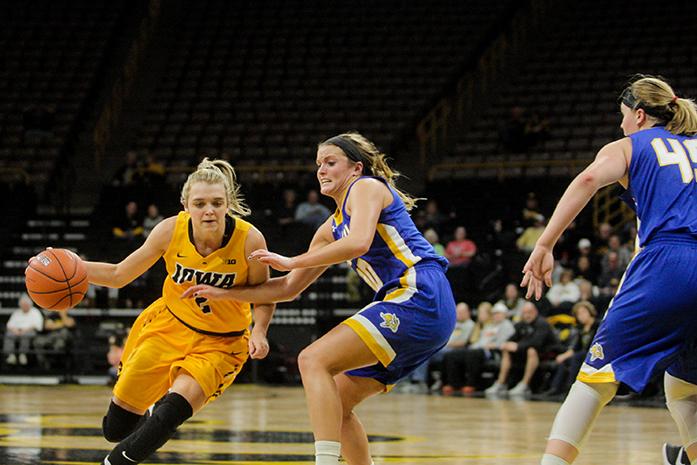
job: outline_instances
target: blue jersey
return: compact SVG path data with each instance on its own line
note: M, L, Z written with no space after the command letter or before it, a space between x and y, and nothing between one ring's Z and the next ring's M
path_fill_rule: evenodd
M655 127L650 129L639 131L630 136L632 144L632 157L629 169L629 186L636 205L636 212L640 222L638 233L640 246L644 246L658 236L682 236L697 240L697 144L697 137L690 137L672 134L663 127Z
M448 263L446 259L436 254L432 246L417 229L398 193L383 178L373 177L386 184L392 194L393 202L381 211L373 241L368 251L363 255L351 260L351 266L368 285L376 292L382 289L385 284L401 278L407 279L408 271L418 263L424 264L428 263L437 264L445 269ZM357 181L367 177L363 176L350 185L347 191L341 206L335 213L332 220L332 231L335 241L349 234L350 226L350 217L346 211L346 203L351 190Z
M697 138L675 135L660 126L631 134L632 157L629 169L629 193L639 220L639 242L641 247L628 267L578 375L578 379L585 382L621 382L638 392L644 389L655 373L665 371L680 379L693 384L697 383L697 353L694 349L697 342L692 330L697 324L697 314L694 310L694 303L697 299L697 183Z
M381 211L373 241L368 251L363 255L351 261L351 266L376 293L372 302L343 322L355 332L377 358L378 364L348 371L347 375L372 378L385 385L387 389L428 360L447 343L455 324L455 305L451 289L445 274L448 260L436 254L433 248L417 229L410 217L398 193L383 178L375 177L389 188L393 199L392 203ZM346 211L346 201L355 182L348 188L341 206L334 215L332 224L333 236L336 241L349 234L350 218Z

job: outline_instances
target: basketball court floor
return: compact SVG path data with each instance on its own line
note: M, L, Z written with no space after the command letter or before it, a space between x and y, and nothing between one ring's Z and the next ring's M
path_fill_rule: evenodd
M393 393L370 399L357 410L371 437L375 464L497 465L502 464L537 465L558 403L460 398ZM236 385L183 426L174 438L146 463L179 465L272 464L310 464L313 460L312 439L302 389L292 387L262 387L251 385ZM6 386L0 386L0 464L97 465L111 448L101 435L101 419L111 397L108 387L67 385L51 386ZM677 433L666 409L610 406L602 414L584 452L576 463L580 465L661 465L660 448L663 441L677 439Z

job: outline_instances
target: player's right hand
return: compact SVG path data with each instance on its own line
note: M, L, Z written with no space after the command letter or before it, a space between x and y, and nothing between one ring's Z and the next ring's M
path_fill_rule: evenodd
M230 297L226 296L227 290L219 288L208 285L199 284L190 287L182 293L181 297L182 299L189 298L195 298L200 297L205 298L209 300L219 300L230 299Z
M534 295L536 300L540 300L544 286L551 287L552 281L551 275L554 267L554 260L552 251L548 247L537 246L536 245L523 269L524 276L521 283L521 287L527 287L526 299L530 299Z

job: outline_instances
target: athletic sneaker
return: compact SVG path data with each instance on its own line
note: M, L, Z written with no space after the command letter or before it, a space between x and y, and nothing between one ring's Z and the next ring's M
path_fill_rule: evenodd
M505 384L501 384L497 382L495 382L495 383L485 390L485 395L490 396L494 396L505 395L507 392L507 387Z
M664 443L662 448L663 464L666 465L692 465L683 447Z
M529 396L532 392L529 386L526 383L520 382L515 386L507 392L511 396L520 397Z

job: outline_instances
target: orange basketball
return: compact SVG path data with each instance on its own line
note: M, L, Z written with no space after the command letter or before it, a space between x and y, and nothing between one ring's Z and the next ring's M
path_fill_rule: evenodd
M88 284L86 268L82 260L72 251L65 249L47 249L31 259L25 271L25 283L29 295L36 304L45 309L52 310L65 310L75 307L84 297L88 288Z

